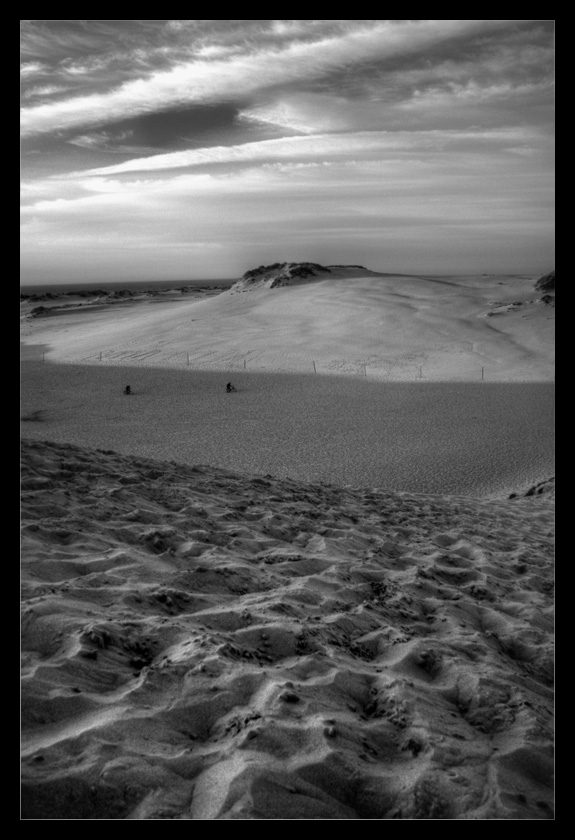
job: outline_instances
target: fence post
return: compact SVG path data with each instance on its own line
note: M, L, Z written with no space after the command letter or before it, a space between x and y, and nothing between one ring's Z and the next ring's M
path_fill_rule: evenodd
M482 382L484 379L484 367L482 367Z
M189 351L187 354L187 365L189 368L190 362Z
M99 361L100 360L101 362L102 358L102 351L100 351Z
M246 368L246 361L245 357L243 361L244 363L244 371Z
M313 359L312 362L314 369L314 373L317 373L315 362Z

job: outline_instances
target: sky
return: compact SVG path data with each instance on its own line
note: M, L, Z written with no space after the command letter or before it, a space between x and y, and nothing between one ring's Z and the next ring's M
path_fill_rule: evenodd
M374 271L421 274L546 273L554 268L554 20L21 20L21 284L239 278L245 271L263 264L290 261L364 265Z

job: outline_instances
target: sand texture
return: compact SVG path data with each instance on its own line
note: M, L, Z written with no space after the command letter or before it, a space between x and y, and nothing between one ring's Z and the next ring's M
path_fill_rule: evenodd
M248 476L210 467L192 467L41 441L23 443L22 491L23 559L22 815L24 819L552 819L552 587L553 504L546 492L506 501L424 496Z
M285 263L278 269L250 272L225 292L179 294L55 299L24 301L21 310L22 819L553 819L554 611L554 289L532 277L400 277L335 266L317 273ZM230 378L238 391L225 393Z
M27 438L65 442L190 464L204 464L307 481L323 481L423 493L507 496L554 475L554 383L518 383L431 383L373 382L362 377L205 371L84 365L26 361L22 362L22 435ZM238 391L228 395L224 389L228 379L233 379ZM122 391L128 382L134 392L127 398Z

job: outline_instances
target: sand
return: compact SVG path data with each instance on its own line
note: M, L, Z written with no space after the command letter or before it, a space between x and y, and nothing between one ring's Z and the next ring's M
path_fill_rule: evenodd
M343 278L290 288L231 291L206 300L120 304L22 322L22 819L553 819L553 575L554 541L552 308L539 301L530 278L456 278L432 305L422 278L406 280L394 317L406 317L375 353L375 311L399 293L399 277L375 288L375 277L352 274L354 307ZM303 375L295 362L312 352L325 373ZM490 358L499 373L488 382L476 379L477 363ZM202 312L207 321L194 338L188 323ZM232 374L239 391L228 396L223 385ZM450 352L429 344L443 332ZM293 324L295 350L280 325ZM246 345L252 348L250 367L242 368ZM421 359L429 378L416 382ZM304 309L308 326L295 329ZM453 349L467 335L468 350Z
M429 383L373 382L360 377L115 367L27 361L22 363L22 416L30 418L21 425L26 438L67 442L194 465L203 464L306 481L324 481L424 493L452 493L506 497L512 492L521 492L554 474L554 383ZM238 390L228 395L224 387L231 378ZM125 384L131 384L132 397L123 396Z
M536 277L510 276L432 278L380 275L366 271L335 269L328 279L321 277L293 287L242 289L241 285L204 300L186 299L179 302L145 301L140 305L120 304L103 306L95 313L84 307L55 316L22 322L22 340L27 344L44 345L47 360L88 364L116 365L222 370L287 371L324 374L356 374L383 381L482 381L554 381L554 309L541 301L542 293L535 290Z
M211 468L194 468L63 445L23 442L23 682L23 819L552 819L553 576L552 561L553 503L544 496L501 501L425 496L257 478Z

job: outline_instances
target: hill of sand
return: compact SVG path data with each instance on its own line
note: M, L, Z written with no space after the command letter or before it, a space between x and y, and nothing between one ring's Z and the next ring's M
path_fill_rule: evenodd
M554 371L554 308L545 304L534 287L536 278L523 276L417 277L378 274L358 267L328 267L304 277L292 277L300 264L287 264L288 281L285 286L286 263L242 281L220 294L207 298L164 302L157 300L70 310L52 308L44 317L23 320L22 339L26 345L41 345L47 360L78 363L225 370L260 370L358 374L384 381L497 381L553 381Z
M553 308L530 277L425 278L378 275L361 268L284 263L259 269L219 295L72 301L48 300L47 311L30 314L37 301L22 303L22 819L553 819ZM229 377L239 386L235 394L224 393Z
M552 790L552 587L553 506L546 493L504 501L403 494L247 476L209 467L190 467L64 445L24 441L22 481L23 559L22 818L30 819L553 819Z

